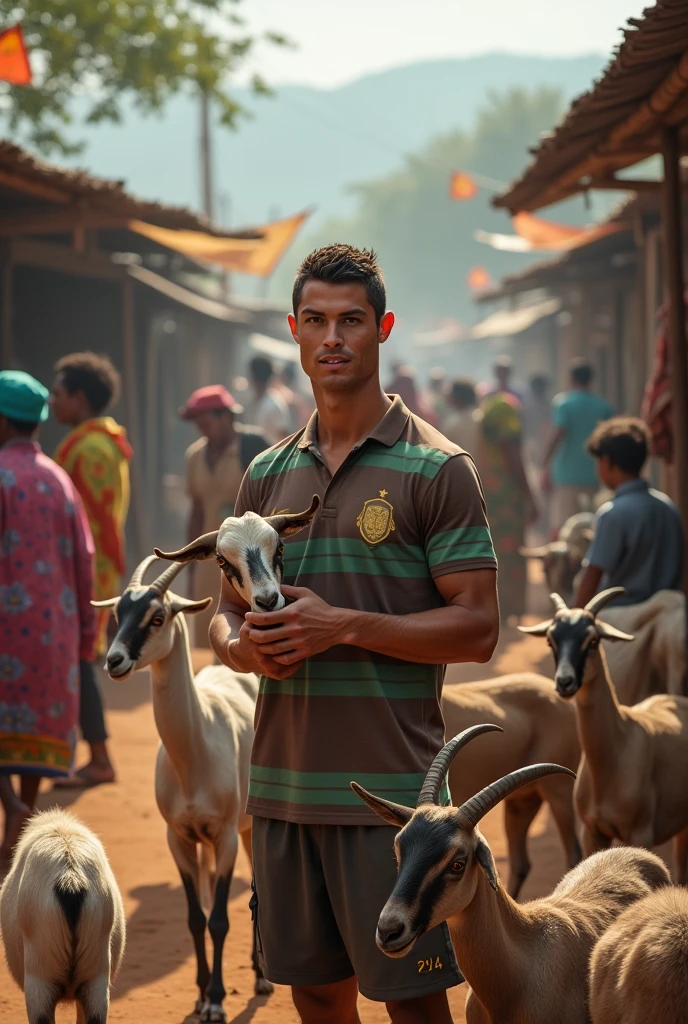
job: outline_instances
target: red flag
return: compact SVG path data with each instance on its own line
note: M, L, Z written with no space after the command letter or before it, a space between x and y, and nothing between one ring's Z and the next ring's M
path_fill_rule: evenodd
M15 26L0 32L0 79L15 85L26 85L31 84L32 78L30 65L20 25Z
M478 192L478 187L475 181L468 173L458 171L453 173L450 180L449 195L452 200L468 200L474 198Z
M467 279L469 287L472 291L479 291L487 289L492 284L492 280L488 271L483 266L476 266L470 270Z

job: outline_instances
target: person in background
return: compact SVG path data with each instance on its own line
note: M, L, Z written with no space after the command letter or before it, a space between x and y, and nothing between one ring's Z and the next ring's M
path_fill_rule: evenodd
M513 362L510 356L503 354L496 358L492 365L493 377L492 381L478 385L478 394L481 399L500 393L514 396L522 406L524 399L524 395L521 389L513 383Z
M551 412L551 400L549 396L549 378L541 374L532 375L529 381L529 388L524 400L522 413L523 423L523 449L524 461L531 487L540 492L539 497L540 513L535 528L543 539L547 538L549 523L549 506L550 492L541 489L541 469L552 431Z
M0 371L0 798L6 815L0 860L9 858L23 824L33 811L41 778L67 776L73 758L79 709L80 663L90 663L94 655L96 620L92 606L94 545L87 517L77 490L67 474L42 452L37 440L38 427L48 416L48 390L24 372ZM12 776L20 776L19 792L14 789Z
M129 468L132 452L125 429L105 413L119 398L122 378L108 357L90 352L78 352L64 357L56 363L51 399L52 410L57 421L72 428L55 451L55 461L69 474L84 504L95 543L95 595L98 600L108 599L120 593L120 583L126 567L124 531L130 496ZM93 665L83 664L80 691L80 723L83 736L90 749L90 762L78 769L69 780L59 783L60 787L79 788L114 782L115 774L108 748L102 697ZM111 609L100 609L98 615L96 656L102 660L108 648L107 632Z
M518 552L525 540L525 528L537 519L538 511L527 478L522 457L522 422L520 405L516 397L508 393L496 393L484 399L479 407L479 439L475 458L483 483L489 523L498 563L498 586L501 622L506 623L510 617L521 617L525 611L526 589L526 561Z
M415 414L434 426L438 425L437 417L434 409L429 401L417 386L415 371L409 364L400 364L396 366L394 377L386 390L388 394L398 394L408 409Z
M271 360L264 356L256 356L249 361L248 372L251 392L244 411L244 422L260 431L268 440L270 446L293 433L288 406L281 394L272 384L274 377L274 369Z
M474 382L468 378L457 378L452 383L448 392L448 412L445 420L443 432L448 439L457 444L470 454L474 455L478 447L479 427L480 418L477 414L477 398Z
M430 370L428 381L428 399L434 410L437 420L438 428L444 433L444 425L447 417L450 411L448 396L448 383L445 370L441 367L435 367Z
M667 495L651 488L641 474L648 455L650 435L644 421L631 417L616 417L599 425L587 441L587 451L594 460L599 478L604 487L613 491L613 498L598 510L594 536L576 592L576 606L583 607L600 590L617 586L625 588L625 594L616 600L616 604L636 604L647 600L660 590L677 590L681 589L684 539L680 514Z
M179 412L181 419L194 423L201 436L186 450L186 487L192 504L188 522L187 541L217 528L225 518L232 515L243 476L252 460L270 445L265 435L235 421L244 411L227 389L219 385L211 385L194 391ZM215 595L218 587L219 571L214 560L190 563L189 586L192 598L196 600ZM194 642L196 647L209 648L208 627L214 613L214 606L194 617Z
M307 423L315 408L312 398L305 396L299 385L297 366L294 362L285 362L281 372L281 383L285 390L284 396L290 407L291 418L294 431L303 428ZM290 397L287 399L287 392Z
M581 511L581 497L593 498L597 489L597 477L593 459L586 449L586 443L597 424L613 416L613 409L608 401L591 390L594 375L592 366L584 360L576 359L570 365L570 391L556 395L552 402L552 418L555 430L545 453L542 474L542 489L552 492L550 515L552 531L554 535L569 517Z

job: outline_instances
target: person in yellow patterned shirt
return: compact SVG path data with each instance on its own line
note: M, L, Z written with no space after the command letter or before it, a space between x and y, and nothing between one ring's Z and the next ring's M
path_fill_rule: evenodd
M56 449L55 460L70 476L83 501L92 531L96 550L94 591L97 599L106 599L119 593L120 580L125 570L125 552L124 529L129 502L129 464L132 454L125 429L104 412L118 399L121 383L120 375L108 357L88 352L67 355L56 364L51 400L53 412L58 421L73 428ZM81 675L80 724L83 735L90 747L92 760L59 785L75 787L91 786L114 781L115 774L108 750L102 700L92 664L83 663ZM107 629L110 610L105 608L99 616L96 655L101 658L107 650Z

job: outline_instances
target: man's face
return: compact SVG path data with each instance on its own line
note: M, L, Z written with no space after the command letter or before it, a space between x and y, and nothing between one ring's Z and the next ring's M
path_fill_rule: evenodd
M194 422L200 433L212 442L216 442L224 440L228 438L231 432L232 426L232 415L229 411L219 410L203 411L194 417Z
M289 321L294 340L299 344L302 367L314 385L330 392L355 391L372 378L377 377L379 366L379 346L388 338L394 323L394 314L387 312L378 325L364 285L359 283L333 284L311 279L305 283L296 317L290 316Z
M597 474L604 487L610 490L615 490L618 485L617 472L616 467L612 464L607 456L603 455L595 459L596 464Z
M57 421L63 424L71 425L79 422L84 414L84 397L82 392L77 392L70 394L64 385L62 375L58 374L53 382L50 399L50 405Z
M502 390L508 389L511 377L511 371L509 367L500 366L495 369L495 378Z

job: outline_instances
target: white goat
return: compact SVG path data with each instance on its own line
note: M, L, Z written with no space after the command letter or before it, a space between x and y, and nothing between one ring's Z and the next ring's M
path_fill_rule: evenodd
M585 856L609 846L613 840L650 849L674 837L677 879L681 885L688 879L688 805L683 768L688 764L688 698L659 694L631 707L619 704L599 641L633 641L633 637L596 618L603 606L623 594L623 588L611 588L594 597L584 609L568 609L559 595L551 595L557 610L554 618L533 627L520 627L524 632L547 637L556 663L555 682L557 693L565 699L574 698L582 756L574 792L574 804L582 824L581 843Z
M460 766L454 761L449 771L449 783L453 802L459 805L494 779L529 764L556 761L572 770L577 767L580 755L574 708L556 696L551 679L532 673L521 673L445 688L443 694L443 712L447 736L453 736L478 723L488 722L502 726L504 736L488 736L471 751L471 758ZM543 801L549 805L561 838L568 867L572 867L580 861L572 798L573 780L565 774L544 776L504 800L504 818L509 856L508 894L516 899L530 869L527 848L528 830Z
M576 514L567 519L559 531L557 540L534 548L522 547L518 551L523 557L536 559L542 562L545 578L549 590L565 595L567 600L572 599L575 578L578 574L593 538L595 517L593 513L585 511Z
M653 893L625 910L597 943L591 960L590 977L590 1007L593 1024L685 1024L688 1008L688 892L682 887L667 887Z
M159 558L182 563L214 557L229 583L254 611L280 610L287 603L280 589L283 567L283 546L281 538L296 533L311 523L320 505L320 498L314 494L310 507L302 513L280 513L264 518L249 510L242 517L227 517L218 529L201 536L175 552L163 552L157 547L153 550Z
M420 935L447 920L459 964L470 986L466 1006L466 1021L475 1024L587 1024L588 961L595 942L626 907L669 882L667 868L659 858L646 850L619 848L599 853L568 872L550 896L521 905L514 902L502 887L489 846L477 827L484 815L509 793L549 773L569 771L553 763L526 767L490 785L457 808L439 806L439 793L451 759L469 739L495 726L477 726L450 741L434 760L414 810L373 795L352 782L353 789L386 821L401 829L394 841L399 871L397 882L379 917L376 939L381 950L394 958L407 955Z
M125 918L120 892L100 840L72 815L57 809L31 817L22 832L10 871L0 891L0 924L8 965L13 978L24 992L29 1024L54 1024L57 1002L77 1001L77 1024L105 1024L108 1018L110 987L120 969L125 943Z
M621 702L629 705L637 703L653 693L662 692L678 695L684 694L684 680L686 657L686 624L685 597L681 592L664 590L658 592L644 602L632 605L613 606L605 609L601 619L618 629L635 636L636 641L631 648L623 644L616 645L607 652L607 663Z
M183 615L206 609L212 598L192 602L169 591L170 584L184 567L181 563L172 564L150 586L143 583L145 572L157 556L147 557L137 568L122 596L95 605L113 607L118 631L107 653L106 666L110 677L121 682L136 670L150 665L154 716L161 743L156 760L155 791L158 808L167 825L167 843L180 873L188 904L188 925L195 945L199 994L195 1009L203 1021L225 1021L222 1004L226 993L222 978L222 950L229 927L227 905L240 834L250 858L251 818L245 813L257 685L255 676L240 676L224 666L206 666L194 679L187 627ZM273 991L258 965L254 948L253 957L257 995ZM206 918L204 908L211 913L207 923L214 949L212 973L208 968L205 947Z

